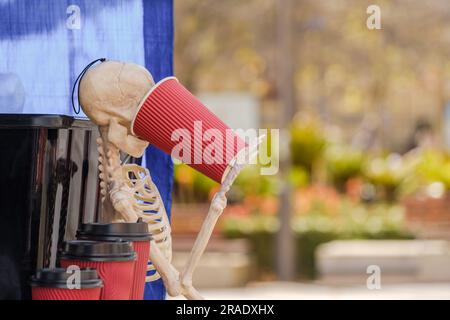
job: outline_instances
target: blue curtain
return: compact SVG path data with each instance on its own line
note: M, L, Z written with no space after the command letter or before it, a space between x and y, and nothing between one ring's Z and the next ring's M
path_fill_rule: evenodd
M78 74L91 61L100 57L137 63L146 66L157 80L172 74L173 30L173 0L0 0L0 113L59 114L74 116L71 105L71 89ZM149 147L146 153L146 163L163 198L168 214L170 212L173 166L170 157L153 147ZM145 299L164 299L165 293L161 280L146 285Z
M144 10L144 40L145 62L147 69L151 71L156 81L168 76L173 75L173 5L172 0L156 0L149 1L143 0ZM171 206L171 195L173 179L173 164L170 156L165 154L157 148L150 146L146 151L146 165L149 169L152 175L152 179L158 187L170 220ZM162 279L146 284L145 299L164 299L166 295Z

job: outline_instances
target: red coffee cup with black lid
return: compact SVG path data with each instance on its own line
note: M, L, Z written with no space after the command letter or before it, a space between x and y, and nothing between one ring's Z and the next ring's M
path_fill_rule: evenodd
M101 295L101 291L103 287L103 283L95 269L88 268L84 268L72 270L68 270L64 268L55 268L53 269L45 268L37 271L35 276L31 278L30 284L32 288L32 300L99 300ZM74 273L79 272L79 274Z
M149 257L151 236L148 230L148 225L140 219L135 223L94 223L82 224L77 233L77 238L81 240L110 241L115 241L119 239L130 241L134 250L137 254L137 259L135 263L134 272L133 285L130 300L142 300L144 295L145 281Z
M71 266L77 266L81 268L95 268L103 281L104 285L101 295L101 300L129 300L132 289L134 270L134 266L136 258L136 254L130 242L121 240L115 241L100 241L78 240L73 240L65 243L64 249L60 258L60 263L62 267L67 268Z

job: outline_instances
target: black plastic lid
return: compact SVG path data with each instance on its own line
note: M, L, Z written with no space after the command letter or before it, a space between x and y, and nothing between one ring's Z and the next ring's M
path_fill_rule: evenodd
M64 288L69 289L67 285L67 280L74 274L71 272L67 272L66 268L59 268L51 269L45 268L37 271L35 276L31 277L30 286L41 287ZM80 268L80 288L92 288L103 287L103 282L98 276L96 269L88 268Z
M76 259L92 261L126 261L135 259L136 255L130 242L119 239L116 241L101 241L79 240L66 241L61 257L62 259Z
M101 240L106 241L115 240L118 238L125 240L132 241L146 241L151 240L151 235L148 230L148 224L141 221L143 220L138 220L138 222L132 223L96 223L82 224L77 233L77 238L87 240Z

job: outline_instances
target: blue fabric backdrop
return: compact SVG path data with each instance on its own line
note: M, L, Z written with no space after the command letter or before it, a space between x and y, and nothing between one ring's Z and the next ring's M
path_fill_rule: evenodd
M25 113L74 115L70 102L73 83L80 72L88 62L101 57L137 63L146 66L153 75L156 81L172 74L173 30L173 0L0 0L0 113ZM153 147L149 147L146 153L146 163L149 168L163 198L168 214L170 212L173 166L170 157ZM161 280L146 285L145 299L162 299L166 296Z

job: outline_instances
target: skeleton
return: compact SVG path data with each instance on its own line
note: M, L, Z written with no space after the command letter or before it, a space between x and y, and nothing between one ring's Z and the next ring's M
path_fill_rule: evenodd
M152 281L161 277L170 296L184 295L187 299L203 299L193 286L192 279L195 269L207 245L217 221L227 204L226 194L243 166L240 162L234 161L225 175L220 189L213 198L206 218L197 237L185 267L181 273L172 266L171 230L168 217L158 190L146 168L133 164L121 164L120 151L135 157L141 157L149 143L133 135L130 127L141 100L154 85L153 77L145 68L132 64L113 61L107 61L88 70L79 84L79 100L86 115L99 126L100 136L97 141L99 154L99 174L103 208L101 219L106 222L115 221L134 222L139 218L148 223L149 231L152 234L149 269L157 271L146 280ZM257 143L252 146L244 149L247 157L255 156Z

